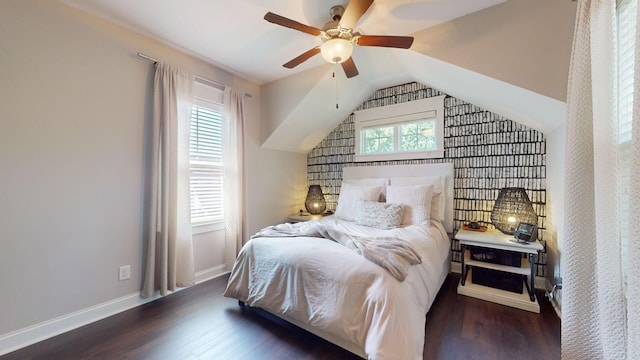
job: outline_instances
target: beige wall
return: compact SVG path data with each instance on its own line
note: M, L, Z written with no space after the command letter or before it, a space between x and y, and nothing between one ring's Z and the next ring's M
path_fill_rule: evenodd
M547 225L548 229L547 250L547 279L549 286L553 286L556 276L563 277L563 270L561 261L565 244L564 233L564 215L566 211L564 203L564 174L566 150L566 125L563 124L552 132L547 134L547 204ZM561 290L556 293L555 299L557 307L561 310L561 297L562 293Z
M153 65L135 55L141 52L204 77L251 94L247 101L246 161L247 189L245 228L249 234L266 225L283 220L300 202L296 196L289 196L291 189L298 191L306 185L306 155L260 150L260 87L155 41L93 17L55 1L43 0L5 0L0 2L0 354L4 339L15 331L137 293L140 285L143 256L144 209L146 184L145 165L149 144L150 96ZM202 271L220 265L224 250L212 243L215 239L204 233L196 238L196 271ZM118 282L118 266L132 265L132 279Z
M576 2L568 0L510 0L504 3L416 33L412 50L505 82L518 86L561 101L566 101L569 61L575 20Z

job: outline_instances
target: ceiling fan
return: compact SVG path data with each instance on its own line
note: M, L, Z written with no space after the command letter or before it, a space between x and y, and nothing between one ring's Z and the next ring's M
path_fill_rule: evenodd
M265 14L264 19L270 22L315 36L319 36L324 44L314 47L282 65L287 68L294 68L320 52L325 60L331 63L340 63L348 79L359 74L351 55L353 49L353 45L386 47L407 49L411 47L414 39L408 36L396 36L362 35L353 31L353 27L360 18L372 4L374 0L351 0L346 8L340 5L334 6L330 9L331 20L324 25L322 29L306 25L271 12Z

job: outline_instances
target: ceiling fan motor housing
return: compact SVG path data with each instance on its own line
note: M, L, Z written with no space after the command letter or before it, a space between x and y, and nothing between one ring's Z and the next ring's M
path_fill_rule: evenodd
M339 5L335 5L330 9L330 13L332 20L324 24L322 31L321 38L323 42L333 39L338 37L350 41L353 37L351 29L348 29L340 27L340 21L345 10L343 6Z
M333 20L335 21L339 21L342 17L344 13L345 10L343 6L339 5L337 5L330 8L330 15Z

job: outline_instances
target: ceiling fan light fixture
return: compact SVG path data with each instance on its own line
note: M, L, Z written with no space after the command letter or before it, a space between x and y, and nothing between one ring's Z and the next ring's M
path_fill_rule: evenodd
M353 50L353 44L349 41L344 39L338 38L328 40L321 45L321 53L324 59L328 62L337 64L345 61L350 58Z

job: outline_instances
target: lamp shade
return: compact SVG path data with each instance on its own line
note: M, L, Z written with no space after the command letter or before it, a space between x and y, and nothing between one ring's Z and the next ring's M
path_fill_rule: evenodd
M491 222L496 228L506 234L513 234L517 229L519 223L524 223L537 224L537 217L530 200L524 188L503 188L499 193L491 213Z
M307 211L311 214L318 215L316 214L321 214L325 211L326 207L326 202L323 194L320 185L310 185L307 196L305 202L305 207Z
M347 40L339 38L335 38L324 42L321 46L321 53L323 57L327 62L334 63L341 63L347 60L351 55L353 50L353 46L351 42Z

